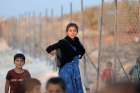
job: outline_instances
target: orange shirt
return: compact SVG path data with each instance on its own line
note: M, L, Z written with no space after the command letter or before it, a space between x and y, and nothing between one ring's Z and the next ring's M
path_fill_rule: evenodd
M110 68L106 68L105 70L104 68L102 75L101 73L101 78L103 81L112 80L113 72L114 71Z

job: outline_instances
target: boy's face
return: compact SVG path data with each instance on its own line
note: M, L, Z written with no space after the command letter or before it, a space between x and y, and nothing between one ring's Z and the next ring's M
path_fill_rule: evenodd
M68 36L72 39L73 39L77 36L77 32L78 33L76 28L72 26L70 27L69 28L67 32L66 31L67 36Z
M20 58L16 58L14 63L16 67L16 68L21 69L25 63L25 60L24 60Z
M112 64L107 64L108 69L109 68L112 68Z
M49 84L47 90L47 92L45 93L66 93L64 91L59 85L55 84Z

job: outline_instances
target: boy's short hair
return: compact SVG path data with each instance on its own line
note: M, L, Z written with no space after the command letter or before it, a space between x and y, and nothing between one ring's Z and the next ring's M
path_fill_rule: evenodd
M65 92L66 90L66 86L65 82L62 78L58 77L52 77L54 78L50 78L47 83L46 86L46 91L48 87L50 84L59 85Z
M29 78L31 79L28 79L23 82L23 87L22 85L23 88L22 89L24 93L26 93L26 91L32 91L35 86L41 86L41 82L37 79L33 78Z
M107 63L107 64L112 65L112 62L110 61L108 62Z
M24 54L20 53L18 53L14 55L14 61L18 58L23 59L25 62L25 58Z

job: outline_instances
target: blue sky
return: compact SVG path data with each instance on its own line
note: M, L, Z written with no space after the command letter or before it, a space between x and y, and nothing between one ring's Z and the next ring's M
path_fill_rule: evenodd
M70 9L69 10L70 4L70 2L73 1L73 11L79 11L80 9L80 0L0 0L0 16L4 16L8 17L13 16L17 16L24 15L35 12L37 16L41 12L43 16L45 13L45 9L48 9L48 15L50 15L50 10L53 9L54 9L54 14L55 16L59 16L60 14L60 6L63 5L64 7L64 14L69 13ZM101 0L84 0L84 6L87 7L95 5L99 5L101 2Z

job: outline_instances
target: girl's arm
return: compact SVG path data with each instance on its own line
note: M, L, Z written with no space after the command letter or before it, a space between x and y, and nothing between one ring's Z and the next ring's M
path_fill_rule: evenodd
M9 86L10 88L9 80L6 80L5 87L5 93L9 93Z
M82 56L79 58L83 58L82 57L85 53L85 49L81 42L80 41L78 37L75 37L77 44L78 49L77 47L78 51L78 55L79 54Z
M46 51L49 53L58 48L59 48L61 43L60 42L60 41L56 43L51 45L46 48Z

